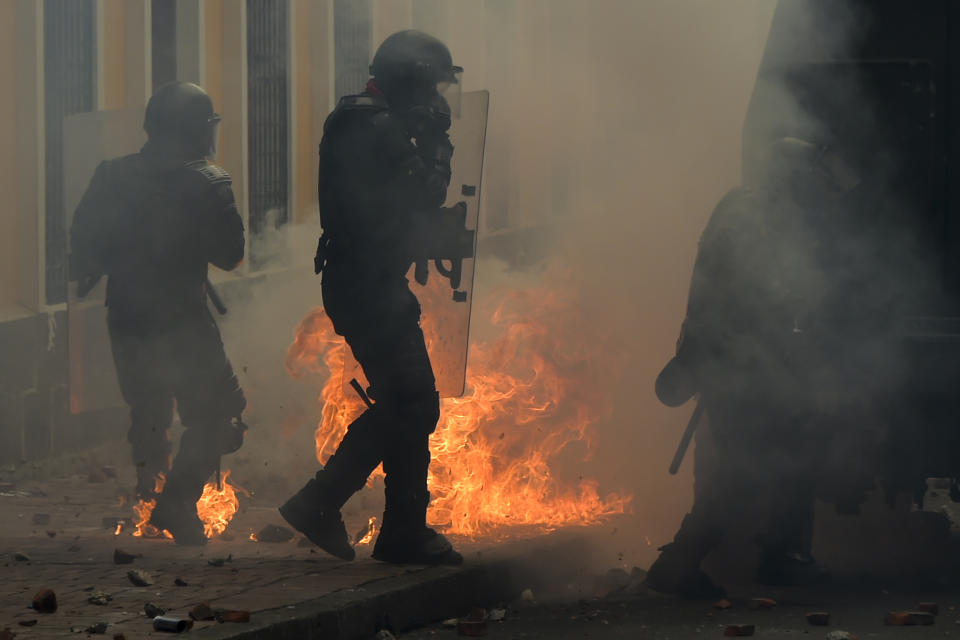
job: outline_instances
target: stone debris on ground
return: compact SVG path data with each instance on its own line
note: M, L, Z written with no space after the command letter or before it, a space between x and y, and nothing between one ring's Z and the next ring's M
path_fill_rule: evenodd
M150 618L154 618L160 616L164 616L166 613L165 609L153 604L148 602L144 606L144 612L146 616Z
M810 625L817 626L825 626L829 625L830 615L828 612L810 612L806 614L807 621Z
M488 620L496 622L502 622L506 618L507 610L504 608L495 608L490 611L488 615Z
M25 627L30 627L34 626L38 623L38 619L29 619L27 620L22 620L18 622L19 625Z
M113 600L113 596L103 591L93 591L87 599L88 603L100 606L105 606Z
M750 608L756 610L768 610L777 607L777 603L774 599L762 597L760 598L753 598L750 602Z
M536 601L532 589L528 588L522 591L520 595L520 600L524 602L531 602L531 603Z
M30 562L31 560L30 556L23 552L18 551L14 553L14 559L19 562Z
M86 628L85 632L89 634L105 634L108 627L108 623L102 621L94 624Z
M242 610L216 609L214 618L220 623L249 623L251 616L249 611Z
M126 573L128 579L134 586L143 587L151 586L153 583L153 578L149 573L143 570L131 570Z
M841 630L835 630L827 633L826 640L858 640L857 636L847 631Z
M723 635L726 637L744 637L753 636L755 632L755 625L751 624L729 624L725 626Z
M373 636L372 640L396 640L395 635L390 631L386 629L381 629Z
M233 558L232 554L225 557L215 557L208 560L207 563L209 566L218 567L223 567L227 563L231 562Z
M118 548L114 550L113 561L115 565L132 564L137 559L142 557L142 554L133 554L126 552Z
M713 608L720 610L727 610L733 607L732 602L724 598L714 603Z
M460 636L476 637L485 636L487 632L487 615L485 609L478 607L474 607L468 615L458 620L457 627L457 631Z
M932 613L916 611L895 611L887 613L884 619L884 624L888 626L924 626L934 624L934 616Z
M215 613L208 603L203 602L196 605L190 610L188 614L191 619L196 621L211 620L215 619Z
M57 600L55 592L51 589L45 588L37 592L33 597L31 606L36 611L40 613L54 613L57 609Z
M295 534L288 528L273 524L268 524L255 534L255 539L257 542L270 543L283 543L288 542L294 538Z
M919 602L917 609L918 612L922 612L929 613L935 616L939 614L939 607L938 603L934 602Z
M185 587L190 585L186 581L179 577L178 577L174 579L174 585L180 587Z

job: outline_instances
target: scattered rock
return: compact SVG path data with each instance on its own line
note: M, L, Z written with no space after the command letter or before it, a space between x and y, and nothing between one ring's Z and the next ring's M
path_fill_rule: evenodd
M806 614L806 618L809 624L815 626L825 626L829 625L830 614L827 612L811 612Z
M732 602L724 598L718 601L713 605L715 609L724 610L730 609L733 605Z
M141 587L145 587L153 584L152 576L144 570L131 570L126 573L128 579L134 586Z
M94 624L85 629L85 632L89 634L105 634L108 627L109 626L107 622L102 622L102 621Z
M934 624L934 614L926 612L900 611L902 612L888 612L885 617L884 624L890 626L913 626L930 625Z
M138 554L130 554L118 548L114 552L113 558L114 564L120 565L133 563L138 558L143 557Z
M248 623L250 620L250 612L243 610L219 610L215 611L215 619L220 623L226 623L230 622L235 623Z
M144 612L147 617L152 618L165 615L166 611L162 608L151 603L146 603L144 606Z
M750 603L750 608L756 610L767 610L775 608L777 605L776 601L770 598L753 598Z
M188 583L181 578L177 577L179 578L175 578L174 583L177 586L183 587L188 586Z
M525 602L535 602L535 598L532 589L527 588L522 591L520 595L520 599Z
M443 621L442 624L443 627L451 628L455 628L458 623L458 618L450 618Z
M938 603L934 602L920 602L917 608L917 612L922 612L929 613L934 615L938 615L939 611L939 607Z
M49 524L50 520L50 515L46 513L35 513L32 517L32 524L39 525L45 525Z
M54 530L48 530L45 532L48 537L53 538L57 535L57 532Z
M382 629L373 636L373 640L396 640L394 634L389 631L390 630Z
M212 558L208 560L208 565L215 567L222 567L227 563L232 561L232 554L225 558L219 557Z
M30 556L25 553L19 551L14 553L14 559L19 562L30 562L31 560Z
M826 640L858 640L857 636L849 632L841 630L835 630L830 632L826 636Z
M488 615L488 620L496 622L499 622L504 620L506 616L506 609L492 609Z
M23 620L18 622L19 625L25 627L30 627L34 626L38 623L38 619L31 619L29 620Z
M87 599L88 603L101 606L106 606L109 602L113 600L112 595L102 591L94 591Z
M724 637L742 637L753 636L755 631L755 625L749 624L731 624L725 626L724 633Z
M256 534L256 540L260 542L269 543L282 543L290 541L294 538L294 534L290 529L280 526L271 524L264 527Z
M215 617L215 613L208 603L204 602L193 607L188 614L192 620L200 621L205 620L213 620Z
M485 636L487 632L486 610L478 607L474 607L468 616L459 619L457 626L458 635L462 636L475 637Z
M57 609L57 601L55 592L50 589L42 589L35 594L32 601L32 608L40 613L54 613Z

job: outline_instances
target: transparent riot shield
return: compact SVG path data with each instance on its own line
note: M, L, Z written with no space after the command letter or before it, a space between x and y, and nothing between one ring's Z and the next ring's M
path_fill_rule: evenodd
M431 262L428 283L423 287L416 282L412 267L408 277L411 288L418 298L422 307L422 323L440 397L461 397L465 391L470 322L476 259L468 258L463 261L458 286L452 287L451 280L441 274L440 269L450 271L452 265L445 262L438 266ZM452 173L446 205L451 206L463 201L466 205L466 228L477 232L479 219L481 186L489 100L489 91L466 92L462 95L460 117L453 120L450 133L454 148L451 165ZM350 387L351 380L356 379L364 383L363 371L348 352L343 378L345 393L355 393ZM476 255L476 238L474 234L474 255Z
M123 405L114 367L107 330L105 300L106 278L102 278L93 288L85 292L77 281L70 282L68 289L68 324L70 409L73 414ZM142 109L82 113L66 117L64 124L64 195L66 227L69 231L75 210L98 165L102 160L137 152L146 140L142 127Z

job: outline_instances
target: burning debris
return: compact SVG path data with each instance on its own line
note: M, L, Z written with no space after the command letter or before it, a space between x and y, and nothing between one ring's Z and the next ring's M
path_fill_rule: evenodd
M567 325L576 312L573 300L539 288L497 295L491 323L501 333L495 341L472 343L465 396L443 399L440 423L431 438L430 492L433 498L428 516L429 523L453 534L479 535L503 526L535 526L545 530L568 524L588 524L625 511L631 496L615 493L601 499L596 482L588 479L566 481L558 471L556 459L573 445L583 446L589 456L593 426L610 411L612 400L581 341L562 338L570 332ZM315 309L301 323L287 356L287 370L294 378L310 372L330 373L321 393L322 419L316 433L317 457L322 463L332 454L351 421L366 408L360 398L344 392L342 381L346 354L344 342L334 332L322 309ZM433 306L426 298L422 324L429 345L439 337Z
M376 524L377 520L376 516L371 516L368 521L367 525L357 532L354 537L354 546L361 546L370 544L374 538L378 529Z
M204 535L209 538L223 534L239 508L238 492L249 496L248 492L242 488L229 482L231 470L223 470L219 488L215 482L206 483L202 494L197 503L197 513L204 525ZM164 537L172 539L172 535L168 530L160 531L150 523L150 518L156 505L156 499L141 500L133 507L137 517L135 536L154 538ZM155 480L155 494L162 494L165 483L165 476L161 472Z

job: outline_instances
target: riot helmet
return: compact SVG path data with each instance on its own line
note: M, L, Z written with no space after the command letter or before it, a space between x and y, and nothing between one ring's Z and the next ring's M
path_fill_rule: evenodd
M403 107L432 107L440 105L454 116L459 116L460 102L460 79L463 69L453 64L451 53L447 46L437 38L418 30L405 30L393 34L386 38L374 55L369 71L379 89L391 100Z
M149 100L146 109L144 128L151 142L164 142L176 144L199 157L211 158L216 157L219 127L221 116L215 112L211 98L199 85L186 82L171 82L160 87Z

